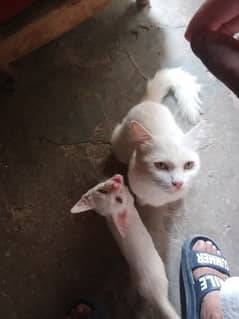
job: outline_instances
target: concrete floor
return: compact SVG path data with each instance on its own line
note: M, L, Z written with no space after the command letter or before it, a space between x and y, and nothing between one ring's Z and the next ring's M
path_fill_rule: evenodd
M159 209L149 209L141 213L165 262L170 284L170 297L179 312L179 264L181 244L186 236L196 233L205 233L218 240L230 262L232 274L239 273L238 244L239 240L238 223L239 146L238 142L239 126L239 104L236 98L206 70L192 53L183 36L187 23L201 1L182 0L152 1L153 10L139 13L132 2L118 0L99 14L60 39L26 57L14 65L17 75L15 90L11 95L1 91L0 144L0 205L1 209L0 218L0 317L8 319L44 319L63 318L69 306L82 296L94 298L105 306L108 318L150 318L149 311L129 302L128 295L129 280L127 267L102 218L92 213L74 216L69 213L71 207L87 189L104 177L122 169L109 159L110 135L114 126L134 104L138 103L143 95L146 81L134 65L134 61L146 75L151 76L160 68L166 66L181 66L195 74L203 85L202 96L205 112L204 117L214 124L206 147L201 151L202 169L196 183L184 202Z

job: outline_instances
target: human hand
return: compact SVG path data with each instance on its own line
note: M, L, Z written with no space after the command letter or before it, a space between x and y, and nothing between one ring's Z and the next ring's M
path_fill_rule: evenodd
M232 37L228 36L228 35L213 31L208 31L197 34L193 36L190 43L193 51L211 73L221 81L229 88L239 97L239 42Z
M198 34L204 31L215 31L232 36L239 31L239 0L207 0L199 9L193 17L189 24L185 34L186 39L191 42L192 35Z

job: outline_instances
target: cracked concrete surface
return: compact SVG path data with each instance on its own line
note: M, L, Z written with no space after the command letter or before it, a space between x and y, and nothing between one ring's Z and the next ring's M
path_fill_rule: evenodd
M180 311L179 294L179 264L181 243L185 237L195 233L205 233L216 239L224 250L231 266L232 274L239 273L238 244L239 239L238 226L239 143L237 138L239 131L239 103L230 91L217 81L193 55L183 36L187 23L201 1L180 0L152 1L152 9L137 13L134 3L117 0L103 11L60 39L42 48L14 64L17 76L15 91L8 95L6 91L0 93L1 108L0 129L0 205L1 209L0 220L0 318L15 319L42 319L63 318L67 309L81 296L93 298L105 306L107 318L151 318L155 315L138 300L132 299L127 267L102 218L92 213L73 216L69 213L71 207L87 189L103 178L117 172L126 172L110 156L110 135L114 126L135 103L139 102L144 92L146 80L162 67L182 66L197 76L202 85L202 97L205 111L204 118L213 123L207 147L201 151L202 165L200 175L188 197L184 201L159 209L144 209L141 214L165 263L170 282L169 295L176 308ZM168 103L174 107L174 103L169 98Z

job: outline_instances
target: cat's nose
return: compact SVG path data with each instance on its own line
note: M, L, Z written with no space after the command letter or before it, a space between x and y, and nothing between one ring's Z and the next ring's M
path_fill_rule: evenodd
M182 187L183 183L182 181L172 181L172 185L177 189L180 189Z

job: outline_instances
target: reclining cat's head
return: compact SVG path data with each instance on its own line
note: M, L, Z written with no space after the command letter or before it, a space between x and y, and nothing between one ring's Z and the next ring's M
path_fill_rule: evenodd
M130 209L134 203L134 200L127 187L124 183L124 179L121 175L117 174L111 178L97 185L84 194L79 201L75 204L71 210L71 213L79 213L84 212L90 210L95 210L99 214L105 217L112 217L113 221L115 225L122 237L124 237L127 225L127 220Z

